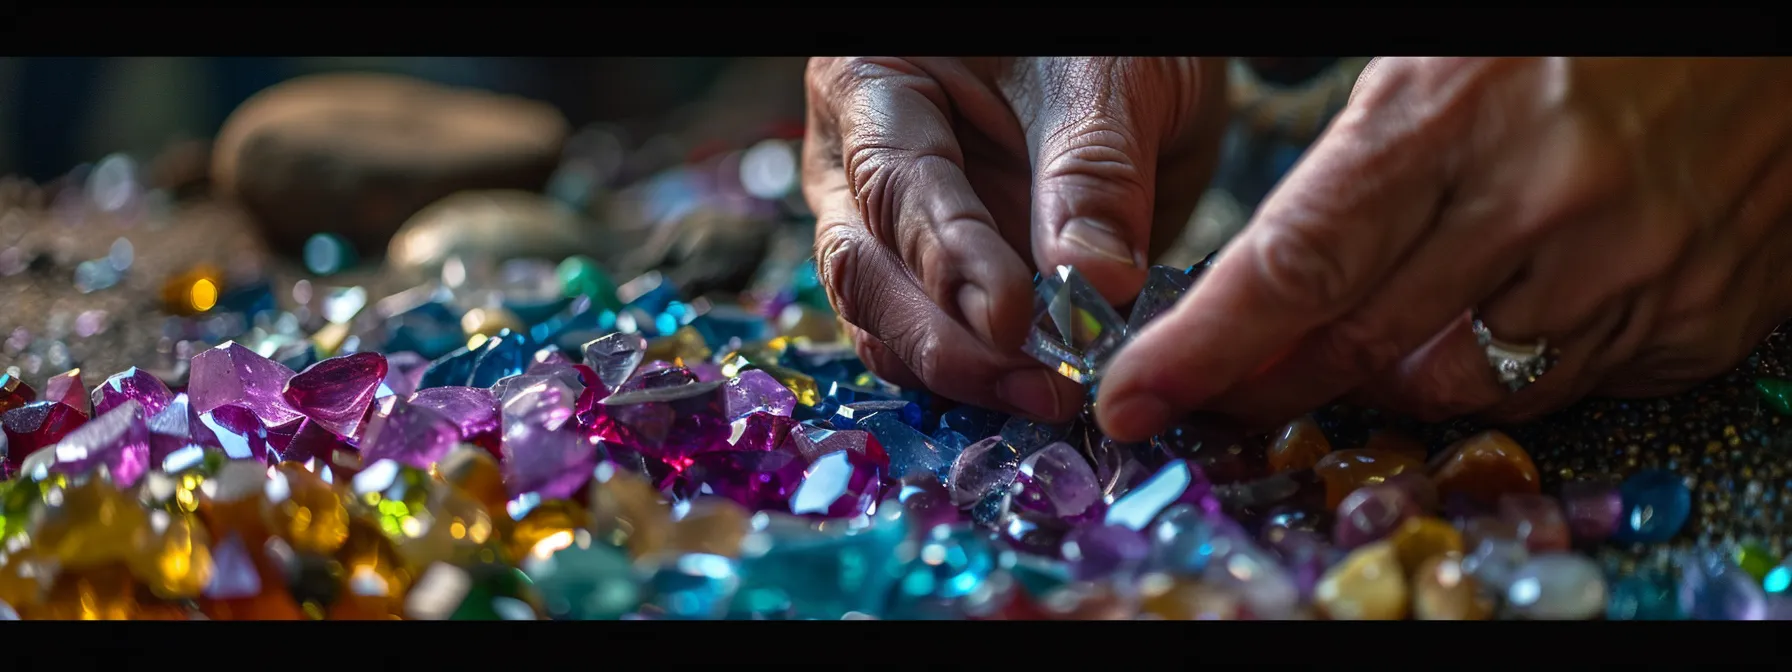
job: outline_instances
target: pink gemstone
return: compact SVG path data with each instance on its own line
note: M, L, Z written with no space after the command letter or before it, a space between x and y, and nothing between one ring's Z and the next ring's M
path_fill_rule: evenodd
M75 409L85 416L91 417L88 393L81 380L79 368L49 378L46 382L43 396L45 400L61 402Z
M753 451L764 451L776 449L787 441L797 423L790 418L766 412L755 412L735 420L732 424L734 428L732 447L725 444L717 444L710 449L727 449Z
M646 390L683 386L699 382L694 374L687 369L667 365L666 367L650 370L644 369L616 389L616 394Z
M724 385L727 406L726 411L730 419L738 418L757 411L763 411L788 418L794 410L797 400L792 392L764 371L753 369L741 372L739 376L728 380Z
M1560 506L1555 498L1539 494L1522 494L1515 493L1502 496L1497 504L1500 518L1513 526L1519 538L1531 553L1543 553L1568 551L1571 539L1571 530Z
M1017 471L1018 491L1012 503L1019 508L1045 513L1074 522L1099 515L1102 495L1102 488L1088 460L1066 443L1055 442L1022 460Z
M1423 514L1422 507L1403 489L1383 483L1360 488L1349 495L1340 503L1336 513L1332 540L1339 548L1347 551L1385 538L1394 532L1408 519Z
M751 510L788 510L790 497L802 483L804 476L804 461L799 455L785 451L733 451L705 453L695 456L680 477L691 495L714 494L729 498Z
M169 407L175 396L165 383L148 372L134 366L125 371L112 375L93 390L91 398L95 414L104 414L128 400L138 401L147 416L153 417Z
M225 405L241 406L255 413L267 427L282 426L304 417L284 400L282 392L287 381L295 375L293 371L232 341L193 356L188 386L189 402L195 412L203 414Z
M500 455L499 448L501 426L499 409L496 397L489 389L461 386L449 386L420 390L410 398L408 405L424 408L449 421L458 428L459 439L485 448L495 456Z
M369 423L361 445L362 460L368 464L389 458L398 463L426 470L443 457L462 439L462 428L441 413L429 407L412 403L397 403L390 414L378 415Z
M305 415L309 420L339 436L355 437L380 385L387 373L387 362L381 354L370 352L362 352L335 357L318 362L287 380L282 393L285 402Z
M587 343L583 347L584 363L595 371L606 390L615 390L632 376L644 357L647 344L645 337L639 334L612 333Z
M832 430L805 424L799 426L791 432L791 442L796 450L809 461L837 450L846 450L861 453L887 472L890 461L886 452L874 435L867 431L859 430Z
M799 515L816 515L830 517L852 517L868 513L876 506L881 492L881 469L861 453L842 450L824 455L810 463L805 470L801 483L790 496L790 512Z
M430 362L417 353L405 351L386 355L387 370L383 382L394 395L407 398L417 391L417 387Z
M210 446L221 448L228 458L234 460L252 460L273 464L279 461L279 450L271 443L268 429L254 412L244 407L235 405L224 405L198 415L199 425L208 431L213 441Z
M561 499L570 498L589 480L597 463L598 449L593 443L571 428L552 430L530 425L524 425L506 433L504 440L505 481L512 497L528 493L538 493L542 498Z
M122 488L132 487L150 468L150 435L141 405L132 399L127 401L71 432L52 448L37 456L45 459L51 472L81 474L102 466L106 468L114 484Z
M42 449L54 445L87 421L86 417L74 408L56 401L45 401L30 402L0 415L0 427L7 436L9 447L7 460L15 472L28 456Z
M617 440L648 455L673 463L725 440L732 434L732 426L724 416L724 402L720 383L709 382L618 393L603 400L600 405L608 421L607 431L613 432Z

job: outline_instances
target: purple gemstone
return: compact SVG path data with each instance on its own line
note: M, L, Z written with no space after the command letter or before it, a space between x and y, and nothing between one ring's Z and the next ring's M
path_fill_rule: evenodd
M51 449L39 454L38 459L46 459L51 472L74 474L86 473L102 465L106 468L114 484L121 488L132 487L150 468L149 432L141 405L134 400L127 400L105 414L97 417L67 435Z
M362 352L335 357L318 362L287 380L282 395L286 403L320 426L340 436L353 438L358 436L362 421L373 401L379 386L386 377L388 367L385 358L378 353Z
M649 455L670 462L680 460L728 439L732 433L732 427L725 416L721 383L709 382L618 393L601 401L602 410L616 439Z
M198 415L197 425L204 428L204 435L212 439L211 447L220 447L231 460L255 460L271 464L279 461L278 451L271 445L269 431L257 415L245 407L234 405L224 405Z
M827 454L809 464L799 485L790 497L790 512L799 515L815 515L839 518L863 515L874 509L881 493L881 469L860 453L842 450Z
M173 453L189 446L210 446L219 444L216 438L203 424L197 422L189 407L187 395L183 393L174 396L166 408L149 419L147 425L150 435L151 464L160 465Z
M1061 542L1061 554L1069 564L1074 577L1080 580L1095 580L1122 573L1131 573L1141 567L1150 553L1150 542L1141 532L1120 526L1091 525L1072 529Z
M496 457L501 431L500 410L496 399L489 389L459 386L448 386L419 390L408 400L408 405L424 408L450 421L459 429L459 439L488 448Z
M859 430L834 430L803 424L791 432L792 442L797 451L807 459L812 460L836 450L848 450L864 454L888 474L890 459L880 443L870 432Z
M57 401L73 408L85 416L91 417L89 395L81 380L79 368L49 378L46 382L43 395L43 400Z
M601 440L597 440L601 461L605 461L618 468L641 476L646 479L662 492L679 485L682 467L676 468L657 458L644 455L633 449L618 443Z
M993 492L1010 487L1017 478L1020 459L1018 452L1001 440L1000 436L992 436L970 445L955 459L945 484L954 504L963 507L971 506Z
M415 393L424 373L431 362L418 353L406 351L386 354L387 371L383 383L396 396L405 398Z
M1340 503L1334 524L1333 541L1342 549L1349 550L1385 538L1408 519L1420 514L1420 507L1403 489L1377 484L1360 488L1349 495Z
M710 362L699 361L695 362L686 362L685 365L700 382L724 381L729 380L728 376L724 373L720 365Z
M591 441L570 428L553 430L531 425L521 425L505 434L503 442L505 480L511 497L537 492L542 498L569 499L589 480L598 461L598 449Z
M776 449L788 441L797 422L787 417L765 412L754 412L735 420L732 424L733 430L731 443L733 450L764 451ZM710 449L726 449L728 445L714 444Z
M1591 542L1602 541L1611 537L1620 526L1623 516L1623 505L1618 488L1609 484L1586 481L1565 483L1561 490L1561 500L1569 526L1575 539Z
M695 374L684 368L667 365L663 368L649 369L645 367L635 375L616 389L616 394L656 389L679 387L699 382Z
M584 385L577 380L577 372L569 368L564 375L524 375L511 378L501 393L501 407L502 425L506 433L525 426L555 431L568 424L576 414L578 402L584 391Z
M302 463L312 460L331 465L338 464L337 455L341 452L353 452L354 448L340 437L316 422L308 419L303 421L287 445L282 451L282 460Z
M788 510L790 497L804 481L804 463L801 457L793 453L776 450L763 452L736 451L703 453L694 457L682 476L693 494L713 494L726 497L753 511L768 510Z
M0 429L7 435L9 451L6 459L14 474L29 455L57 443L88 420L79 410L57 401L46 400L28 403L0 414Z
M166 409L176 396L162 381L151 374L133 366L125 371L112 375L92 391L92 402L95 415L105 414L128 400L136 400L141 406L146 416L152 417Z
M384 459L390 459L398 463L426 470L448 453L462 439L462 429L452 420L432 408L412 403L397 403L389 414L378 414L368 425L361 447L364 462L369 464Z
M794 393L763 371L754 369L741 372L739 376L724 383L727 418L739 418L753 412L765 411L775 415L789 417L797 404Z
M958 507L954 505L947 490L936 478L926 474L918 474L902 478L895 486L898 500L902 505L905 516L910 520L909 527L913 536L924 536L938 526L956 523L960 517Z
M1078 522L1101 514L1102 489L1089 462L1066 443L1056 442L1022 460L1017 470L1016 493L1012 503L1019 508L1043 513L1072 522Z
M266 426L282 426L304 417L287 403L282 394L285 383L296 374L285 366L261 356L241 345L231 341L193 356L188 386L189 402L194 412L203 414L226 405L241 406L254 412Z
M612 333L587 343L583 347L584 363L595 371L606 390L615 390L631 377L643 359L647 345L645 337L639 334Z
M550 345L539 350L532 356L532 364L525 370L525 374L538 375L543 374L555 369L572 366L573 362L555 346Z

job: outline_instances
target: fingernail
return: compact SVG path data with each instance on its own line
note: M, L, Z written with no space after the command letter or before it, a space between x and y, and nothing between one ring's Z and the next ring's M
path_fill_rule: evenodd
M1067 222L1059 237L1093 254L1136 267L1144 267L1142 252L1134 250L1115 229L1089 218L1074 218Z
M994 344L993 321L991 314L992 305L988 293L975 284L965 283L959 289L957 295L959 310L972 330L978 334L985 342Z
M1157 398L1146 396L1133 396L1111 402L1105 415L1113 421L1114 428L1103 427L1111 434L1122 435L1146 434L1158 431L1167 425L1171 417L1171 410L1167 404Z
M1013 372L1005 375L998 384L996 391L999 398L1026 414L1039 418L1056 418L1060 416L1059 407L1062 402L1053 380L1049 377L1054 374L1044 370L1034 369Z

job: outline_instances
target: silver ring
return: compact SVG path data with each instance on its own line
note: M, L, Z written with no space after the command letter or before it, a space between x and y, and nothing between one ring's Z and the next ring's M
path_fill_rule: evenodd
M1533 383L1550 370L1556 362L1557 353L1549 348L1546 340L1540 339L1529 345L1521 345L1503 341L1495 337L1476 314L1470 324L1479 345L1483 348L1488 361L1499 381L1511 391L1516 392Z

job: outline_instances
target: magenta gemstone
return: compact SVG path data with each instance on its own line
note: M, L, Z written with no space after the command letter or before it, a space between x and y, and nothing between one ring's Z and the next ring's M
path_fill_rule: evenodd
M649 370L645 368L616 389L616 394L646 390L677 387L699 382L696 376L686 368L668 366L664 368Z
M810 463L804 471L801 483L790 496L790 512L799 515L811 515L840 518L862 515L874 510L881 493L881 469L861 453L843 450L824 455Z
M440 412L424 405L402 402L395 405L389 414L376 415L368 426L360 447L364 462L369 464L386 459L426 471L449 452L462 439L462 428Z
M537 492L542 498L559 499L571 498L589 480L598 461L598 448L593 442L571 428L552 430L525 424L505 433L503 442L505 481L511 497Z
M458 428L459 439L485 448L496 456L501 455L499 450L501 426L500 413L497 400L491 391L483 388L456 386L421 389L413 395L408 402L397 404L421 407L434 412L437 417L446 418Z
M765 412L756 412L737 419L733 423L732 450L764 451L776 449L789 439L797 422L787 417ZM712 445L711 449L731 449L726 444Z
M509 433L520 427L542 428L551 431L559 430L575 417L579 400L584 392L584 385L579 380L577 372L569 368L555 374L516 376L508 380L501 394L502 431Z
M75 409L85 416L92 417L89 395L82 382L79 368L51 377L46 382L43 395L44 400L61 402Z
M883 470L888 471L890 460L887 453L871 432L860 430L832 430L805 424L799 426L791 434L793 446L807 459L812 460L836 450L847 450L862 453Z
M415 393L423 375L430 364L429 360L416 353L407 351L386 354L387 371L383 381L387 388L396 396L406 398Z
M1140 568L1150 554L1151 544L1144 534L1123 526L1090 525L1072 529L1061 541L1061 553L1077 580L1096 580L1117 574L1130 573Z
M619 393L602 400L601 407L609 422L609 429L621 443L668 462L675 462L728 439L733 428L724 415L724 402L720 383L708 382Z
M212 447L221 448L228 458L234 460L253 460L273 464L280 460L278 449L270 439L270 433L257 415L245 407L234 405L224 405L199 414L199 423L210 435L213 440Z
M128 400L136 400L141 406L146 416L153 417L169 407L175 396L165 383L151 374L136 367L110 376L93 390L91 398L95 415L104 414Z
M283 392L284 401L321 427L341 436L354 437L358 435L363 419L387 373L387 362L381 354L370 352L362 352L321 360L286 381Z
M692 464L683 471L681 477L691 495L712 494L726 497L753 511L768 510L788 510L790 497L804 481L804 462L800 456L786 451L733 451L703 453L692 458Z
M1420 506L1405 490L1383 483L1362 487L1351 493L1339 504L1334 521L1333 541L1339 548L1347 551L1385 538L1396 530L1408 519L1423 514Z
M730 419L742 417L750 413L762 411L785 417L792 415L797 402L794 393L763 371L754 369L741 372L739 376L728 380L724 385L727 406L726 411Z
M288 380L295 375L293 371L232 341L195 355L192 361L188 387L189 403L195 412L203 414L225 405L241 406L255 413L269 427L282 426L305 417L285 401L282 392Z
M0 414L0 429L7 435L9 446L7 458L15 473L26 458L37 451L54 445L87 421L87 417L76 409L58 401L45 400L29 403Z
M584 363L595 371L606 390L615 390L632 376L643 360L647 346L646 338L640 334L612 333L589 342L583 346Z
M132 487L150 468L150 436L142 406L133 400L127 401L71 432L52 448L37 456L46 460L52 473L83 474L102 466L106 468L114 484L122 488Z
M1013 504L1020 508L1047 514L1071 522L1077 522L1100 515L1103 491L1096 475L1087 459L1066 443L1055 442L1024 458L1018 466Z
M1590 542L1605 541L1619 529L1623 519L1623 504L1618 488L1610 484L1587 481L1577 481L1564 484L1561 490L1561 500L1567 522L1574 538Z
M282 452L282 459L286 461L301 462L316 460L325 464L337 464L339 452L354 452L355 448L342 438L313 420L308 419L302 422Z

